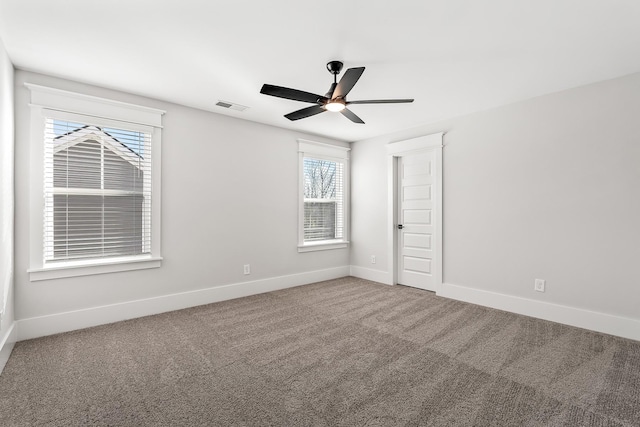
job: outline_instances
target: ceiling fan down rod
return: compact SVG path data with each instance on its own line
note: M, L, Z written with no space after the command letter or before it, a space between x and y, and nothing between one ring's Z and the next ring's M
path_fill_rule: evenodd
M327 98L331 99L338 83L337 80L337 76L342 70L344 64L340 61L331 61L327 63L327 70L333 75L334 81L325 95Z

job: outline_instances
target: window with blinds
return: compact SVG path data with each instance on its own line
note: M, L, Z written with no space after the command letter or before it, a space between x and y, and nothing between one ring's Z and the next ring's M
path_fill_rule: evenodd
M62 261L143 255L151 253L151 134L139 131L98 126L92 124L67 121L51 117L45 117L44 218L44 262L51 263Z
M348 226L349 154L350 148L341 146L298 139L299 167L298 240L298 252L302 252L346 248L348 244Z
M342 162L308 157L304 157L303 161L304 185L304 242L310 242L341 239L344 237L344 166Z

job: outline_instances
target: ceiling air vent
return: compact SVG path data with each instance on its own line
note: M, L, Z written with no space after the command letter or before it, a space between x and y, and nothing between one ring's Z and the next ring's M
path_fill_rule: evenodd
M215 105L220 107L234 110L241 111L241 112L245 110L249 107L238 104L233 103L231 102L219 100Z

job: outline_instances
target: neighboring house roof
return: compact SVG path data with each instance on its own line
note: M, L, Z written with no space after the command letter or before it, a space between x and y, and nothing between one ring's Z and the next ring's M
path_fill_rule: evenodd
M140 168L140 161L142 157L130 148L103 130L99 127L92 125L86 125L67 133L60 135L54 138L54 154L84 141L92 140L100 143L111 151L115 153L135 167Z

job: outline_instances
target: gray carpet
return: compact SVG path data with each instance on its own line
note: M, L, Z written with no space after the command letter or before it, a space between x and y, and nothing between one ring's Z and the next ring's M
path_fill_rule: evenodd
M326 426L640 426L640 343L437 297L431 293L399 286L390 287L350 277L17 343L0 379L0 426L150 425L215 426L238 425Z

